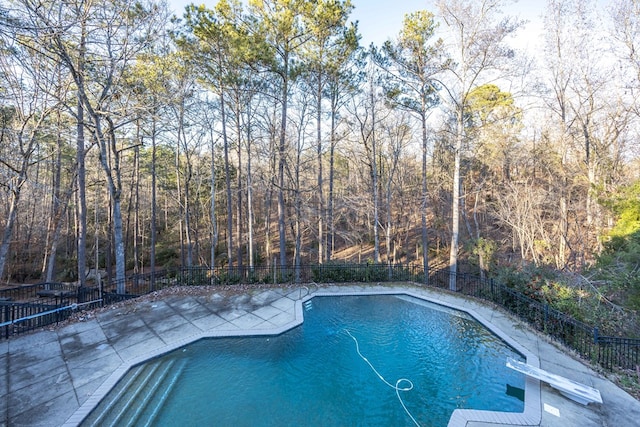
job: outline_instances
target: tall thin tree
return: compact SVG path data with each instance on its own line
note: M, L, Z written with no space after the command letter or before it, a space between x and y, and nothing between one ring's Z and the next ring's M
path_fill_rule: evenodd
M452 59L449 65L443 95L444 100L450 107L455 118L454 141L454 163L452 188L451 237L449 264L450 275L449 286L450 290L457 291L457 279L460 230L461 189L461 162L464 148L467 143L466 126L469 95L476 86L483 83L482 78L496 78L504 72L505 61L513 57L513 52L505 43L505 39L519 28L521 22L509 17L501 17L504 0L440 0L437 4L441 17L451 34L451 43L449 47Z

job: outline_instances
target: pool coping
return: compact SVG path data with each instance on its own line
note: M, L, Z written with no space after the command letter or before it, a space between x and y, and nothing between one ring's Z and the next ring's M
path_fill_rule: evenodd
M280 335L302 324L304 320L303 304L315 297L339 296L388 295L405 295L467 313L518 352L525 356L527 364L537 367L541 366L538 357L518 343L474 309L438 299L405 288L357 290L349 289L318 289L312 293L307 287L302 286L307 292L295 299L290 297L297 290L281 297L291 299L294 303L294 317L291 322L278 327L261 329L215 330L203 331L174 341L140 356L125 361L112 372L109 376L65 422L62 427L78 426L131 368L138 364L162 355L199 340L208 338L246 336L261 336ZM518 426L535 426L540 424L542 416L540 381L525 376L525 396L523 412L504 412L467 409L455 409L449 420L448 427L464 427L471 423L508 424Z

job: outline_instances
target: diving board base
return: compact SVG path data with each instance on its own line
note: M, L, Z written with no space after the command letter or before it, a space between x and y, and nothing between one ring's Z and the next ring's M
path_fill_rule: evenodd
M507 358L506 366L514 370L547 383L568 398L584 405L591 403L602 403L602 399L599 390L546 371L516 360L511 358Z

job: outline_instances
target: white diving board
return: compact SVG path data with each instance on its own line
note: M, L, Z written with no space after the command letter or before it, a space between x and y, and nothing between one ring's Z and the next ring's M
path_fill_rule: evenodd
M547 383L552 387L556 389L565 396L575 401L584 405L591 403L603 403L599 390L546 371L516 360L511 358L507 358L506 366L519 372Z

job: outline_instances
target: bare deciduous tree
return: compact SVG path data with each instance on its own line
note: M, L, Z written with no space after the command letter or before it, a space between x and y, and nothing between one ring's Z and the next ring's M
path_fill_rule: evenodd
M52 94L58 92L61 82L56 64L51 65L43 62L31 48L19 42L20 34L13 31L1 31L0 50L11 49L12 55L3 52L0 56L0 75L5 83L0 98L0 143L4 152L0 159L3 175L0 179L0 186L9 193L7 217L0 242L0 277L3 275L19 209L23 188L34 165L41 161L38 152L50 125L49 121L52 114L59 106L59 102Z
M501 16L504 0L476 0L472 1L454 0L442 0L437 3L440 14L450 33L450 52L452 60L445 78L443 101L448 104L452 113L455 117L454 152L454 163L452 193L452 218L450 255L449 259L450 277L449 287L453 291L457 290L456 278L458 263L460 224L461 180L461 161L464 146L468 143L466 131L469 96L474 88L484 83L483 78L498 78L503 73L505 62L513 56L513 52L505 43L505 39L520 27L520 23L512 18Z

